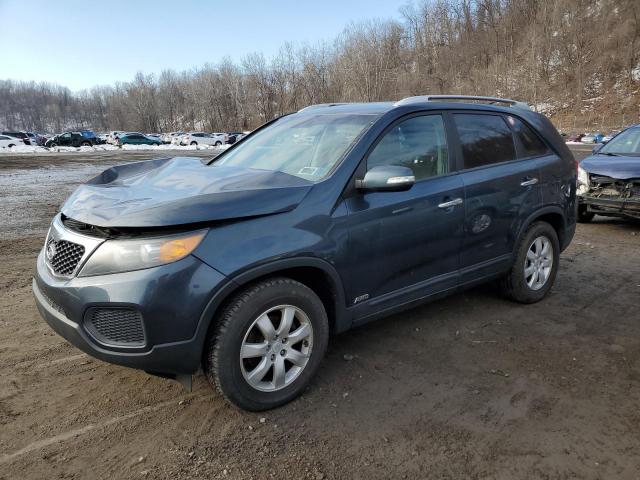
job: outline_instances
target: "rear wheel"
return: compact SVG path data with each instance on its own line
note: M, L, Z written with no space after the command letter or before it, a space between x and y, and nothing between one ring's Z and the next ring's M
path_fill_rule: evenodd
M15 147L15 144L10 144L9 143L8 148Z
M220 141L216 141L215 144L215 146L221 146L222 144Z
M580 205L578 208L578 214L577 218L578 222L583 223L588 223L592 221L595 215L593 212L589 212L587 211L587 207L584 205Z
M317 371L327 347L329 330L327 316L322 302L314 292L303 284L288 278L273 278L253 285L235 296L224 309L218 318L215 330L211 331L203 366L207 377L220 393L237 406L247 410L258 411L273 408L288 402L301 394Z
M193 141L189 144L193 146L198 144L196 143L198 142Z
M92 145L88 142L82 142L81 146L88 147L86 146L90 146Z
M554 283L558 268L560 248L557 233L551 225L545 222L533 223L522 237L515 253L515 259L510 271L502 280L502 288L507 297L521 303L534 303L543 299L548 293Z

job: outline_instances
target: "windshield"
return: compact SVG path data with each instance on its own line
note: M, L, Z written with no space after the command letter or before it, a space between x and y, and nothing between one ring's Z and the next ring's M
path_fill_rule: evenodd
M318 181L327 175L362 131L373 123L377 116L362 114L333 114L301 115L293 114L279 119L269 126L245 139L236 147L220 156L212 165L219 166L233 166L282 172L312 181Z
M633 127L619 134L599 150L598 153L617 154L621 155L640 156L640 127Z

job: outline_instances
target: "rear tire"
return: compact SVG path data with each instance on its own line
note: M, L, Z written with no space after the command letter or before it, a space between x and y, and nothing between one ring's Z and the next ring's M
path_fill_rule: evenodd
M91 146L91 143L87 142L84 142L80 145L84 147Z
M509 272L501 281L501 286L504 293L509 299L521 303L528 304L538 302L546 296L552 287L558 270L560 248L557 234L554 228L548 223L541 221L533 223L523 235L515 251L515 259Z
M216 141L215 144L215 146L219 147L220 146L223 144L219 141Z
M9 144L8 147L9 148L15 147L15 144Z
M196 146L197 144L197 142L193 141L189 144L192 146Z
M578 212L577 219L579 223L588 223L592 221L595 215L596 214L592 212L588 212L586 206L582 205L581 204L578 208Z
M274 408L291 401L302 393L317 371L326 350L329 334L328 319L322 302L314 292L306 286L289 278L280 277L265 280L250 286L233 297L215 320L215 328L210 332L203 361L203 369L210 383L230 402L245 410L258 411Z

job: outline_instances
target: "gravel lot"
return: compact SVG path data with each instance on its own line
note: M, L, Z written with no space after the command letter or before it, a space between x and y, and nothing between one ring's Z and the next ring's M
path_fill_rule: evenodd
M148 153L127 152L0 158L0 188L3 204L0 233L0 330L0 479L229 478L363 478L615 479L640 479L640 224L598 217L593 224L579 226L574 242L562 256L557 283L548 299L530 307L509 303L487 285L389 318L333 338L318 377L303 397L280 409L260 414L245 413L227 404L212 391L202 375L196 376L193 393L185 393L177 383L92 359L56 336L39 317L32 298L30 284L34 262L52 215L75 185L110 165L127 160L150 158ZM576 156L583 157L590 148L575 147ZM193 151L188 154L208 157L211 153Z

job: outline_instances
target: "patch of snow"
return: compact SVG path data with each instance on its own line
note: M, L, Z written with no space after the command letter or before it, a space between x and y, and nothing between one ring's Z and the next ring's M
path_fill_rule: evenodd
M129 151L183 151L206 150L218 151L228 149L230 145L215 146L209 145L204 145L182 146L168 144L164 145L125 145L121 147L109 144L104 144L100 145L76 147L67 147L61 146L50 148L38 146L24 145L8 148L0 148L0 156L8 154L39 154L76 153L87 153L124 150Z
M547 114L555 109L554 105L548 102L540 102L534 105L533 106L535 111L543 114Z

